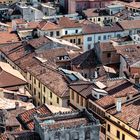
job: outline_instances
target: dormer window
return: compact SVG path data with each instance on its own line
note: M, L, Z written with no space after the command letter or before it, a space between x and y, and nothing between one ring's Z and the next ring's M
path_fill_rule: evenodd
M65 35L69 34L68 33L68 31L65 31Z
M97 94L93 94L95 95L93 96L97 98Z
M128 95L126 100L129 100L130 98Z

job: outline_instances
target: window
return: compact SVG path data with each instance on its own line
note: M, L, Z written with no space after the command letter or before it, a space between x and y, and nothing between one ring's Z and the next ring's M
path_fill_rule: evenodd
M65 35L69 34L68 33L68 31L65 31Z
M101 40L101 36L98 36L98 40L100 41Z
M39 100L41 96L40 92L39 91L38 94Z
M79 134L80 133L76 132L74 134L73 132L72 139L73 140L79 140Z
M44 93L46 90L44 85L44 87Z
M75 33L78 33L78 30L75 30Z
M60 35L59 31L56 31L56 36L60 36Z
M103 39L106 40L106 35L104 35Z
M125 136L126 135L122 134L122 140L125 140Z
M71 95L71 97L74 101L74 91L72 89Z
M79 95L77 93L77 103L79 103Z
M44 95L43 99L43 103L46 103L46 99Z
M98 18L98 22L99 21L102 19Z
M50 92L50 98L52 98L52 92Z
M40 89L40 82L38 82L38 86Z
M88 50L92 49L91 48L91 44L88 44Z
M30 74L30 81L32 77L31 76Z
M78 42L78 44L81 44L81 39L79 37Z
M34 95L36 95L36 89L34 87Z
M36 84L36 79L34 77L34 84Z
M50 102L50 105L52 105L52 102Z
M111 53L107 53L107 57L110 58L111 57Z
M55 139L59 139L60 137L60 132L56 132L54 137Z
M116 133L117 138L121 139L120 138L120 133L117 129L117 135Z
M111 35L108 35L108 39L112 38L111 37Z
M59 104L59 98L57 96L57 104Z
M74 38L73 41L74 44L76 42Z
M53 36L53 32L50 32L50 36L52 37Z
M92 41L92 37L88 37L87 40L88 41Z
M29 86L30 91L32 87L30 83Z
M81 106L83 106L83 98L81 96Z
M70 40L71 44L73 41L71 38Z
M110 140L110 138L107 138L107 140Z
M122 36L119 34L117 34L117 38L120 38Z
M107 131L110 132L110 125L108 123L107 127Z
M85 72L84 77L87 78L87 74Z
M86 140L90 140L90 131L88 129L85 133L85 138Z

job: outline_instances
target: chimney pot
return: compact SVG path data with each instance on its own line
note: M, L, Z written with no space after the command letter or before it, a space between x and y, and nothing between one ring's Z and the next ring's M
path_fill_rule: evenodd
M117 112L121 112L122 100L121 98L117 98L116 101L116 108Z
M15 102L15 107L16 109L19 108L19 102Z

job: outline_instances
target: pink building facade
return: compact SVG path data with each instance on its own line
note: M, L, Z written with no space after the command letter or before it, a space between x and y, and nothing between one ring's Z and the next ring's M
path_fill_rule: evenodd
M85 10L89 8L104 8L106 4L108 4L113 0L68 0L68 13L72 13L79 12L83 10Z

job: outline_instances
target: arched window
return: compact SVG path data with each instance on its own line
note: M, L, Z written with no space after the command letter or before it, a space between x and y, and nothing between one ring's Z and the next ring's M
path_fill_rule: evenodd
M55 132L54 137L55 140L59 140L60 138L60 134L61 136L60 132Z
M85 140L90 140L90 130L86 130L85 135Z
M79 134L80 133L76 132L74 134L73 132L72 139L75 140L79 140Z

